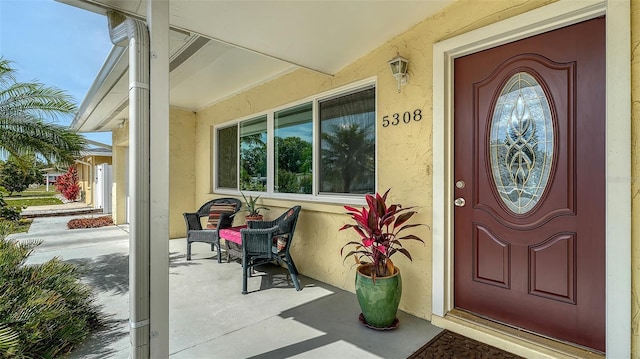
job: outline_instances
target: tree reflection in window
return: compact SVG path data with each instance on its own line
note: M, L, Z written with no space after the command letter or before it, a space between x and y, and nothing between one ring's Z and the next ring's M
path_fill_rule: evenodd
M262 116L252 120L241 122L240 127L240 190L255 191L266 191L267 167L267 116Z
M312 194L312 150L313 126L312 122L313 116L311 102L302 105L276 112L274 116L274 139L276 152L275 157L275 192L284 193L291 193Z
M218 162L217 165L217 186L221 188L237 189L237 160L238 152L237 139L238 129L236 125L218 130L217 155Z
M320 192L358 194L375 192L375 88L369 88L365 90L325 101L320 103L321 152L320 165Z

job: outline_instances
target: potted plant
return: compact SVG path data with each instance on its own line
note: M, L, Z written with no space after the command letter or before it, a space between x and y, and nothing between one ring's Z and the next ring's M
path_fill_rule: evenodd
M344 206L355 223L343 225L339 230L353 229L360 237L358 241L350 241L342 247L341 252L345 260L353 255L358 266L356 274L355 289L362 313L360 319L363 324L374 329L384 329L397 327L397 321L396 314L402 292L402 284L399 268L394 265L390 257L398 252L412 261L410 253L401 243L406 240L414 240L424 243L422 239L405 231L411 228L425 225L407 223L413 215L417 213L412 207L403 207L399 204L386 204L390 188L382 196L377 192L375 196L366 194L367 206L360 210L350 206ZM345 254L345 247L356 246Z
M241 191L241 193L244 199L245 204L243 210L247 212L245 219L248 221L253 220L262 220L263 216L260 214L260 210L269 210L269 208L264 206L258 206L257 201L260 197L259 195L254 198L250 195L248 199Z

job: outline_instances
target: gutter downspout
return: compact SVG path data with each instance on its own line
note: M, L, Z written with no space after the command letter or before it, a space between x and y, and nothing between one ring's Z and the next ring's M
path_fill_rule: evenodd
M110 38L115 46L129 46L129 159L130 211L133 215L130 227L129 281L130 293L130 358L150 358L149 342L150 338L150 197L149 183L150 181L149 120L150 105L149 94L150 61L149 56L149 34L146 26L143 22L110 10L107 14Z

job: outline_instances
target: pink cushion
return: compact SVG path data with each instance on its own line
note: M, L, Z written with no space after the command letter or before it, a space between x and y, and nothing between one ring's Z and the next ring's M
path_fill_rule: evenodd
M235 243L241 245L242 243L240 230L248 227L245 225L241 226L240 226L223 229L219 230L218 235L219 233L219 237L224 239Z

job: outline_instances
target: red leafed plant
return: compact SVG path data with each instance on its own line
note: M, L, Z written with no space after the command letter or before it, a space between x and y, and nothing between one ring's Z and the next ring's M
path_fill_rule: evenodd
M66 173L58 177L55 184L57 189L66 199L70 201L74 201L77 199L80 192L80 187L78 181L77 171L75 167L71 165Z
M344 206L355 223L351 224L345 224L340 230L351 228L360 236L360 241L350 241L342 247L341 252L345 260L353 255L357 264L371 262L373 267L371 273L372 278L388 276L394 274L394 265L390 258L394 253L401 253L411 260L413 260L408 250L404 248L401 241L406 240L415 240L424 243L417 235L401 233L410 228L427 225L421 224L407 224L410 218L417 213L412 207L403 208L400 204L391 204L387 205L386 201L390 188L382 196L378 193L374 196L367 193L366 197L367 205L360 210L350 206ZM343 254L347 246L356 246L347 253Z

